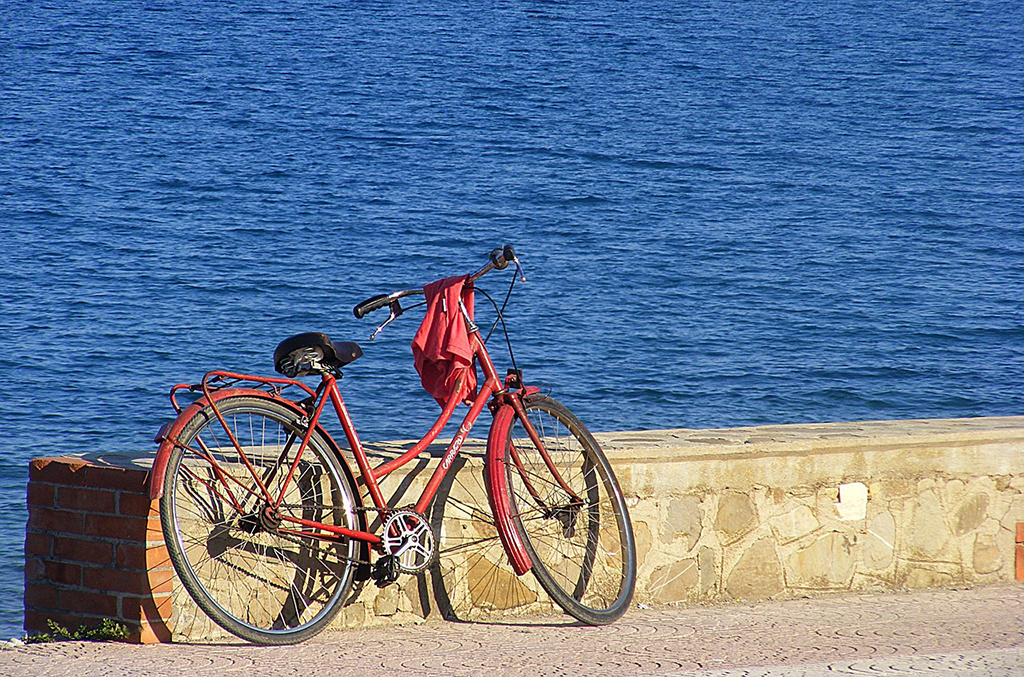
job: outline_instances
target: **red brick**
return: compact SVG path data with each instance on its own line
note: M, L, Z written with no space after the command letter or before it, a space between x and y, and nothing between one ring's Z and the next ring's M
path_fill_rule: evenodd
M76 459L61 457L43 457L33 459L30 463L29 473L30 481L41 481L62 484L70 484L78 480L79 476L74 473L86 466L87 462L81 459Z
M45 565L45 560L41 558L26 555L25 560L25 578L26 582L36 580L45 580L46 576Z
M35 582L46 581L53 583L67 585L79 585L81 581L81 566L77 564L55 561L36 557L26 556L25 561L25 578L27 582L31 581Z
M78 590L61 589L58 594L60 609L65 612L78 612L96 616L114 618L117 613L117 596L93 592Z
M84 531L85 535L98 536L116 539L131 540L143 543L147 540L148 527L149 519L109 515L86 514L84 521Z
M66 538L59 538L54 542L54 557L64 560L105 565L111 565L113 561L113 544L94 540Z
M1024 582L1024 545L1018 543L1015 548L1015 566L1016 580L1020 582Z
M171 594L162 594L153 596L133 597L126 596L121 599L121 618L130 621L146 621L152 623L157 623L161 621L167 621L171 619L173 610Z
M63 627L73 630L78 628L80 624L87 620L81 615L38 610L26 609L25 614L24 630L31 632L50 632L49 621L52 621Z
M1024 543L1024 523L1017 523L1016 526L1016 539L1015 539L1017 543Z
M168 572L161 572L157 575L153 573L150 574L150 588L151 594L155 596L160 595L171 594L174 590L174 571Z
M128 572L110 569L88 567L83 569L83 586L94 590L144 595L155 593L169 593L171 589L173 570L162 570L151 572L140 571Z
M30 633L48 630L47 625L47 621L50 617L49 613L26 608L24 616L24 629Z
M34 459L30 464L30 480L47 482L69 486L78 486L130 491L142 493L147 490L148 471L138 468L128 468L98 464L77 458L51 457Z
M77 564L44 559L38 557L26 556L25 561L25 581L48 581L52 583L67 585L79 585L81 581L81 566Z
M47 556L51 555L54 538L50 535L34 532L29 532L26 534L25 549L25 555L38 555Z
M118 513L122 515L131 516L143 516L147 517L159 514L159 501L152 501L147 494L138 494L126 492L121 492L119 496Z
M161 621L152 623L144 622L132 631L129 637L129 641L145 644L172 642L172 633L166 623Z
M116 510L116 500L115 493L110 490L103 490L80 487L74 487L60 486L57 491L57 505L63 509L78 510L92 512L113 514Z
M51 582L69 585L81 585L81 565L69 563L54 561L44 561L44 577Z
M148 570L158 568L172 567L167 547L163 544L145 547L140 545L124 544L119 544L115 554L115 563L119 568L128 569Z
M30 482L27 488L27 504L31 506L36 506L53 507L55 504L54 500L55 492L55 485L48 484L37 482Z
M47 609L58 609L57 598L58 589L52 586L43 584L30 584L25 585L24 600L26 607L42 608Z
M114 467L93 466L87 469L85 486L110 489L135 493L144 493L148 491L147 479L148 471L140 469L129 469Z
M139 570L148 569L148 548L142 545L124 544L118 544L115 554L115 564L118 568Z
M84 514L80 513L33 506L29 506L28 528L32 529L70 534L83 534Z
M135 594L146 594L148 590L148 582L145 575L140 572L126 572L108 568L86 567L83 571L83 587L96 591L111 592L125 592Z

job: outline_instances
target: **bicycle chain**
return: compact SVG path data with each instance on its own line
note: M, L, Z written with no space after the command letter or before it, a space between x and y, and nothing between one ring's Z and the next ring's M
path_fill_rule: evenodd
M316 504L305 503L301 504L293 504L283 503L278 506L282 508L305 509L319 509L327 511L333 511L341 508L336 505ZM355 507L352 511L359 512L384 512L398 510L393 508L361 507Z
M291 504L283 503L279 507L305 510L316 509L327 511L332 511L339 508L335 505L311 504L307 503L303 504ZM338 561L345 561L357 564L374 565L370 560L346 557L337 555ZM353 511L363 513L374 512L381 513L389 511L389 509L373 507L355 507ZM302 538L277 533L276 536L285 540L301 545L304 543Z
M296 545L305 546L309 539L303 539L299 537L285 534L279 532L272 534L276 537ZM334 560L348 562L355 564L360 564L373 565L369 560L350 557L346 557L339 554L334 554ZM244 528L236 526L228 528L237 530L246 531ZM252 534L246 532L251 538Z

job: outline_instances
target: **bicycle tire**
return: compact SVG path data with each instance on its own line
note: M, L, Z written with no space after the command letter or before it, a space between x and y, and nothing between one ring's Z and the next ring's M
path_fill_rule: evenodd
M531 394L524 398L526 414L541 438L551 460L566 484L584 502L575 504L549 468L518 417L510 417L508 432L498 436L505 442L497 457L505 465L506 483L513 523L532 562L531 570L541 586L560 607L576 619L589 625L603 625L619 619L631 605L637 571L634 537L624 497L608 461L596 440L572 412L552 398L541 394Z
M160 507L162 527L171 561L183 586L201 610L226 631L252 643L277 645L301 642L321 632L341 609L352 587L359 546L353 539L326 541L296 533L281 521L275 526L259 516L266 503L243 488L255 489L257 485L210 406L205 406L184 425L169 460ZM223 399L216 405L254 468L272 494L281 487L301 443L304 430L294 409L264 397L236 396ZM280 509L281 513L353 529L362 528L356 491L350 474L338 459L332 444L316 430L297 466ZM229 483L244 511L239 511L230 501L205 453L215 460L222 471L236 480Z

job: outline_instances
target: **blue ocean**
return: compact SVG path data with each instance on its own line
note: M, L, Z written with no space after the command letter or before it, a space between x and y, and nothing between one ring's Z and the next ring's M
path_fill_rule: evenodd
M27 463L36 456L113 451L154 452L153 434L171 416L166 391L217 367L270 374L276 342L296 332L317 331L362 344L365 356L346 369L343 392L363 439L417 438L438 411L413 372L409 343L419 321L413 310L369 343L374 317L356 321L350 309L366 297L477 269L497 244L515 244L529 280L515 287L505 314L517 364L597 430L1022 414L1024 402L1024 3L1009 1L697 2L253 2L9 0L0 5L0 625L0 638L21 634ZM501 303L511 275L492 273L478 285ZM501 369L509 365L500 326L489 344ZM495 313L478 294L477 313L488 329Z

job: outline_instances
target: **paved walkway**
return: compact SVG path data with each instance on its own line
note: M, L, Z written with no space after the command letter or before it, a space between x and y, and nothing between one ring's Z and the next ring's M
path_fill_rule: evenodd
M750 675L1024 675L1024 585L1013 584L959 591L926 591L898 594L856 595L769 603L674 609L634 610L614 625L598 628L582 627L557 616L493 624L428 623L424 625L327 633L296 647L259 647L241 644L140 646L114 643L70 642L28 646L0 652L0 675L93 676L133 675L186 677L229 676L323 675L333 677L383 675L486 676L700 675L704 677Z

